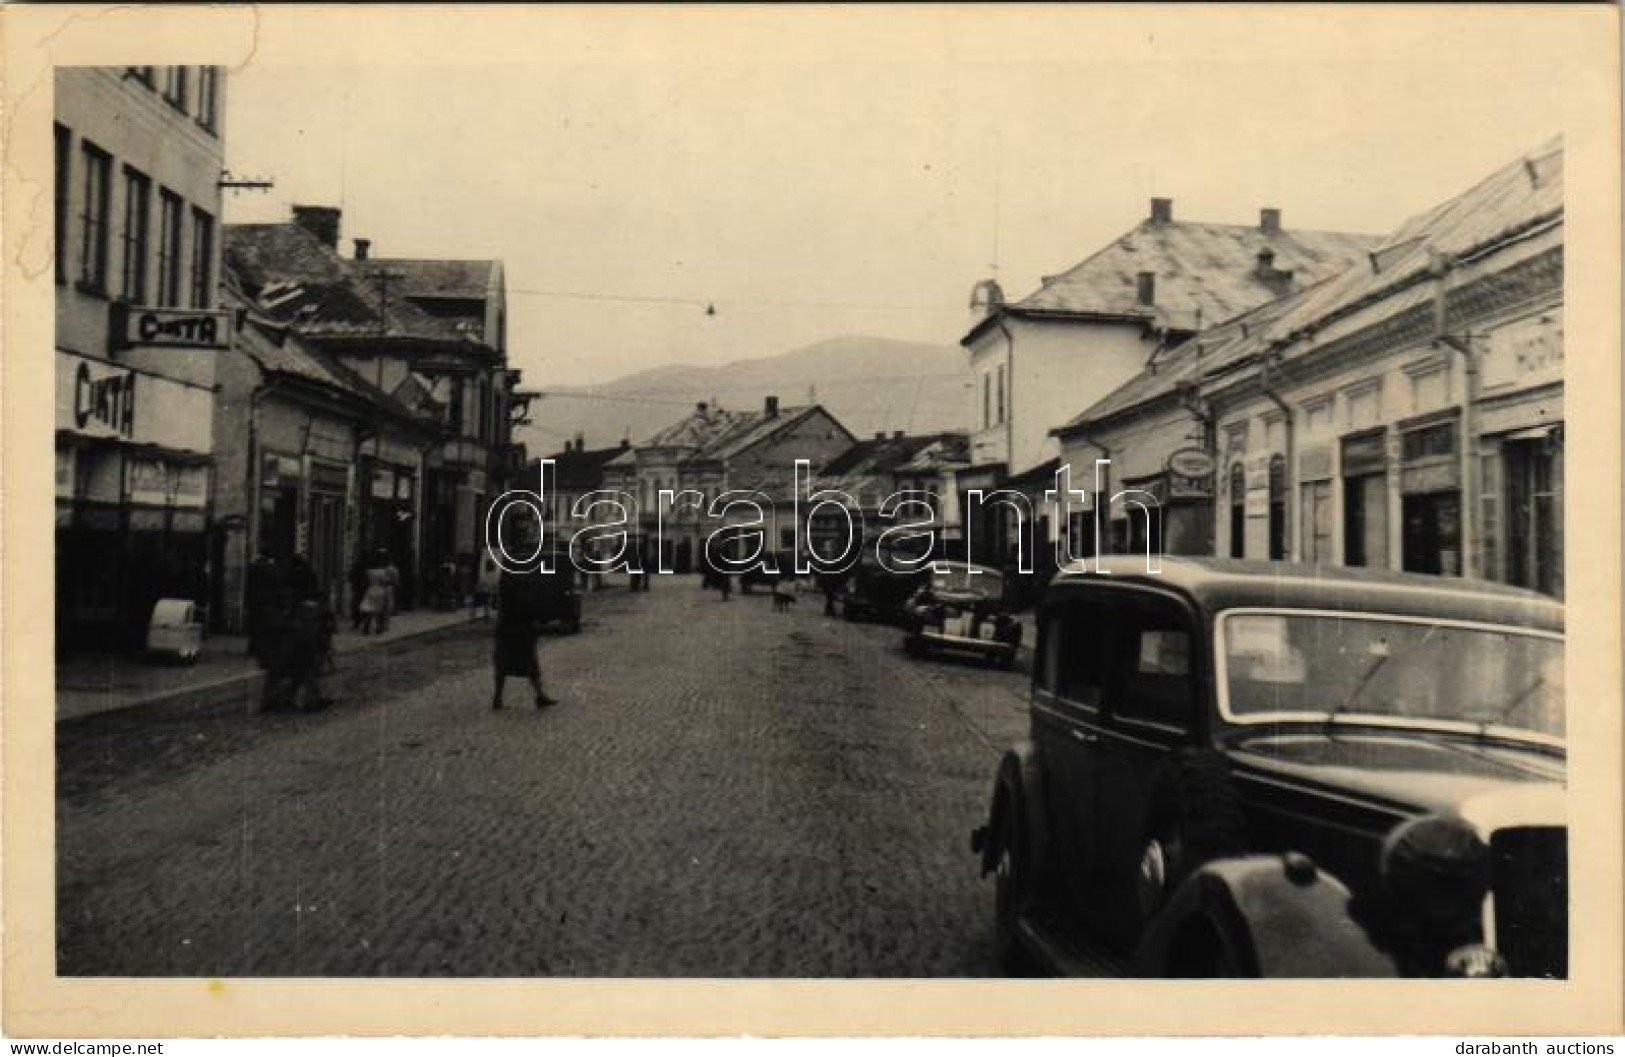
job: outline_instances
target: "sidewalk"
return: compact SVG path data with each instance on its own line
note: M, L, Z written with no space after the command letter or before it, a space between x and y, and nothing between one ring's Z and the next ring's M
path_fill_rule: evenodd
M247 652L247 637L235 635L213 635L205 639L198 662L189 666L149 661L133 655L81 654L55 665L57 722L61 722L95 714L180 699L226 696L247 698L257 692L261 670ZM411 611L392 616L387 633L364 636L343 625L334 640L335 653L341 655L466 624L475 619L474 611L466 608L455 611Z

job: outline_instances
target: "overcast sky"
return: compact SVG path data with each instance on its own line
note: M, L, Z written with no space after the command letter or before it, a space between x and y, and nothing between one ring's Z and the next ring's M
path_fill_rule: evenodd
M1348 48L1284 49L1268 63L1229 61L1223 48L1144 39L1127 49L1108 39L1076 49L1074 61L980 61L695 63L642 60L559 65L287 67L257 63L230 77L226 156L235 173L275 179L273 192L229 197L228 221L283 220L292 202L342 205L345 253L353 236L371 238L377 256L503 258L509 285L511 355L530 385L594 383L667 362L718 363L773 354L826 337L862 333L953 344L964 331L968 290L996 264L1007 293L1018 297L1140 220L1152 195L1174 198L1176 218L1254 224L1259 206L1281 207L1286 225L1381 233L1564 129L1550 56L1492 54L1477 46L1412 60ZM589 295L575 300L525 291Z

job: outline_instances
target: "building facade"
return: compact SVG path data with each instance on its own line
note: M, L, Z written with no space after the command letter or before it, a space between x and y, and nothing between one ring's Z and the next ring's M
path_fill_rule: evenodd
M172 597L208 604L213 449L211 420L217 355L229 342L229 320L217 302L225 76L219 67L58 68L55 81L56 475L56 558L58 643L64 651L83 644L138 646L156 600Z
M1411 219L1344 270L1196 335L1055 432L1078 480L1098 458L1112 459L1108 490L1144 488L1162 503L1149 535L1166 552L1337 564L1491 579L1562 596L1563 448L1563 230L1561 142L1554 140L1492 174L1466 192ZM1113 531L1105 550L1138 550L1146 541L1143 518L1122 506L1102 512Z
M1469 191L1407 222L1362 264L1327 283L1282 317L1263 349L1263 368L1210 391L1218 435L1220 553L1322 562L1488 579L1534 588L1561 597L1563 442L1563 219L1561 142L1553 141L1491 175Z
M483 539L485 511L494 496L516 483L523 468L522 450L512 442L512 420L523 412L526 396L518 391L519 372L507 366L505 284L500 261L377 260L370 257L365 240L358 240L359 259L339 255L340 210L322 206L296 206L292 223L229 226L226 252L246 291L262 309L401 406L438 424L436 436L422 439L381 427L371 431L361 454L364 486L359 499L361 546L388 550L402 572L402 601L407 606L448 595L464 597L473 591Z
M1052 556L1062 517L1044 506L1062 452L1053 428L1069 421L1210 324L1232 318L1339 269L1374 241L1370 236L1285 228L1278 209L1264 208L1255 227L1175 220L1172 200L1156 198L1143 222L1063 273L1045 278L1037 292L1007 304L995 282L979 283L972 294L972 309L979 317L963 339L979 395L979 419L970 436L970 467L956 486L964 504L972 489L1016 488L1034 509L1037 536L1021 544L1034 547L1036 555ZM968 514L981 522L970 527L972 559L1003 564L1014 550L1012 514L994 510Z

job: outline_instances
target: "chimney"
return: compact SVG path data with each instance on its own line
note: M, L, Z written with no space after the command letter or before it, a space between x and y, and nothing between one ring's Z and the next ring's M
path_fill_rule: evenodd
M1278 269L1275 265L1275 251L1267 245L1258 251L1256 260L1255 277L1278 295L1284 294L1290 291L1292 284L1293 271L1289 269Z
M696 413L702 417L706 415L709 406L707 402L703 401L696 402Z
M360 261L364 261L369 259L371 239L357 238L353 240L354 244L354 259Z
M764 413L766 417L771 418L777 417L779 412L779 398L775 395L770 395L765 398L764 407Z
M293 221L331 249L337 250L341 219L341 210L335 207L307 205L293 205L292 210Z
M584 451L584 433L579 431L575 434L574 443L574 450L578 453Z
M884 441L887 435L885 431L876 431L874 439L877 441Z
M573 440L566 438L564 449L564 454L568 455L575 450Z
M1155 281L1156 277L1154 272L1142 271L1137 274L1137 301L1142 306L1155 306Z
M621 450L628 450L631 446L629 437L623 436L620 442L620 446Z
M904 438L905 434L905 430L895 430L892 435L894 440L900 440Z
M1150 200L1150 221L1157 223L1168 223L1172 221L1173 200L1169 198L1161 198L1155 197Z
M1278 234L1281 230L1281 212L1280 208L1266 207L1260 210L1260 230L1266 234Z

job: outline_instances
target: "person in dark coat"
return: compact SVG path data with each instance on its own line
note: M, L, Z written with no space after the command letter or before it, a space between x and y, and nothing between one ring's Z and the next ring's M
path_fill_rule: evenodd
M248 639L248 653L257 658L263 658L266 642L266 630L270 615L285 587L285 571L269 545L263 545L259 555L247 570L245 589L245 620Z
M363 622L361 603L368 585L367 563L359 552L349 571L350 601L350 614L352 622L352 632L361 630Z
M525 677L533 689L535 706L539 709L558 703L544 692L537 654L540 612L541 574L534 569L517 572L502 570L498 585L498 607L493 655L494 683L492 710L503 709L503 692L507 676ZM527 547L534 548L534 542L521 545L520 553L528 553Z

